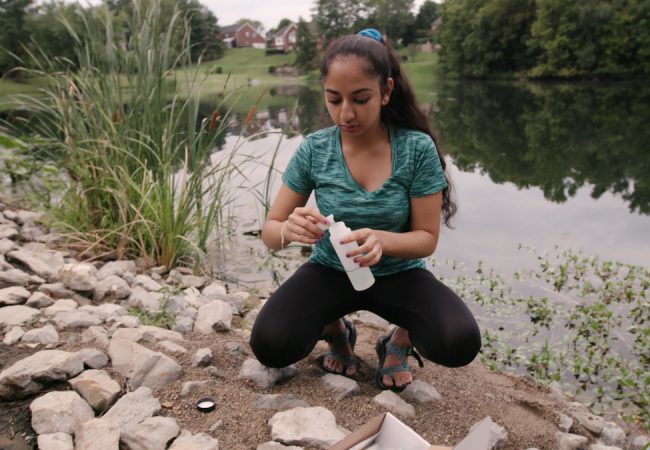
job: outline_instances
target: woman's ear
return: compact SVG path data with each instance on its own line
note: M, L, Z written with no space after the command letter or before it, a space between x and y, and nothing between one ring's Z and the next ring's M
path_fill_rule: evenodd
M384 106L388 104L390 99L390 96L394 87L394 80L390 77L388 77L386 83L385 88L383 93L382 98L381 104Z

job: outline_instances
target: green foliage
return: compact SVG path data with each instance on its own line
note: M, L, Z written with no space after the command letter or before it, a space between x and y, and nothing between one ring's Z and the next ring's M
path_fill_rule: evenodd
M114 16L107 8L90 9L83 16L86 38L75 46L79 69L49 73L50 64L30 73L48 80L41 97L22 96L23 107L35 116L30 132L42 137L52 156L65 173L68 186L54 212L65 229L92 254L109 252L119 257L142 257L154 264L170 266L201 256L226 204L226 180L233 169L228 160L213 164L209 156L225 132L225 122L218 112L219 105L214 105L208 118L200 115L199 91L204 79L198 66L191 71L175 72L179 66L190 64L192 56L188 22L182 20L180 11L162 19L160 2L152 1L146 10L135 8L128 20L128 29L138 31L127 35L115 35ZM90 27L96 21L102 21L102 28ZM177 21L184 22L180 33Z
M407 45L415 40L415 18L412 12L414 0L403 0L398 2L394 0L365 0L364 8L366 15L366 19L365 26L376 28L382 31L392 42Z
M28 13L28 9L32 4L34 0L0 0L0 75L4 75L9 70L15 66L15 60L10 51L19 57L24 55L22 47L23 39L26 33L25 21Z
M306 22L301 18L297 25L295 54L296 56L295 64L301 69L306 72L312 69L315 65L317 53L316 43L310 31Z
M353 32L353 26L358 18L360 11L360 2L353 0L317 0L313 10L313 17L316 22L318 31L318 35L322 37L324 49L334 38Z
M441 49L441 66L446 73L464 77L490 77L502 75L520 75L534 77L560 77L564 78L593 76L622 77L647 76L650 72L650 0L447 0L442 7L443 22L439 34Z

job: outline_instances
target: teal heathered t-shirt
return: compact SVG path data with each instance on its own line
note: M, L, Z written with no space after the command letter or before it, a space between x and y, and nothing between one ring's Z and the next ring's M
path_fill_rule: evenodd
M331 127L307 135L292 157L283 175L283 181L291 190L302 195L308 195L314 190L318 209L325 216L332 214L337 222L342 221L352 230L367 228L396 232L410 231L410 198L428 195L443 190L447 185L435 146L430 136L422 132L405 129L390 129L392 172L388 180L375 191L368 192L354 181L343 158L338 127ZM375 276L387 275L413 268L425 268L424 261L420 259L404 259L383 255L379 263L370 268ZM315 245L310 261L343 271L342 267L327 234Z

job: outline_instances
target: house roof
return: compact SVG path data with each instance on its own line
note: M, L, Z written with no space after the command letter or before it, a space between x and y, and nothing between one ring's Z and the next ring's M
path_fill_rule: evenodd
M230 25L221 27L221 32L224 33L233 33L239 31L242 27L247 26L248 26L258 34L262 35L261 34L253 25L248 22L242 22L244 23Z
M295 27L297 25L293 22L272 34L271 37L273 37L273 38L282 36L288 32L291 27Z

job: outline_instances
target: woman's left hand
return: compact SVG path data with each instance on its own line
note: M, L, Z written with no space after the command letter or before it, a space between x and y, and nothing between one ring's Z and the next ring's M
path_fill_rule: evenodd
M347 243L356 241L360 247L348 253L349 257L353 257L355 262L356 262L362 267L367 267L375 265L380 261L382 254L382 244L374 230L367 228L363 228L354 231L343 239L341 243Z

